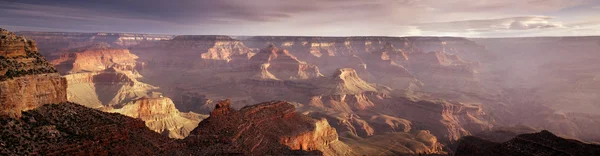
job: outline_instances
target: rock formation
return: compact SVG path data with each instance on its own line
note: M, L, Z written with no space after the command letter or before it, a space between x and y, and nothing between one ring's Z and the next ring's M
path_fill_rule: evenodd
M336 130L329 126L326 120L317 120L296 113L294 106L286 102L279 101L267 102L245 107L239 110L232 109L229 99L218 103L212 112L210 117L204 120L198 125L184 141L188 144L188 147L194 151L201 153L212 153L217 154L236 153L246 155L285 154L293 154L293 150L314 151L321 152L325 155L346 155L353 154L349 147L339 140Z
M153 155L172 148L171 144L172 140L148 129L142 121L121 115L112 113L107 113L92 109L73 103L54 104L41 106L32 110L25 111L21 117L16 119L0 117L0 155L116 155Z
M63 76L67 79L69 85L68 89L68 100L74 102L93 108L123 104L142 97L150 95L154 89L158 88L141 82L136 79L137 76L130 71L124 71L113 68L107 70L99 72L87 72L71 74Z
M6 115L17 118L21 115L21 111L31 110L44 104L67 102L66 89L66 80L60 76L54 68L38 53L35 42L16 35L3 29L0 30L0 104L2 109L0 115L4 116Z
M136 62L137 56L130 53L128 49L112 48L108 45L104 43L98 43L89 46L75 49L69 50L63 53L60 58L56 59L51 62L61 73L65 74L69 73L88 72L96 72L105 70L111 68L117 68L121 70L134 70L136 66Z
M263 49L249 60L249 64L250 68L255 67L253 68L260 67L261 71L255 74L255 77L260 78L266 78L273 77L277 79L287 80L292 79L306 79L318 77L323 76L315 65L311 65L305 62L299 60L294 56L284 49L280 49L270 44L267 48Z
M175 138L182 139L188 135L198 124L202 119L207 118L203 115L192 113L182 113L177 109L171 99L164 97L160 97L152 98L144 97L124 104L119 108L109 108L102 110L108 112L114 112L118 113L145 121L147 127L154 131L168 136L171 138Z

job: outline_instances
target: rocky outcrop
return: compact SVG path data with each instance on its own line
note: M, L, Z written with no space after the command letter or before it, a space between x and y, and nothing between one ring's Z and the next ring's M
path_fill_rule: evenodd
M146 127L142 121L117 114L103 112L72 103L61 103L41 106L32 110L25 111L21 117L16 119L10 118L0 117L0 155L154 155L172 148L171 144L172 140L148 129Z
M575 140L572 140L559 137L545 130L537 133L519 135L516 137L506 142L498 143L470 136L471 137L465 137L460 140L456 153L457 156L484 155L488 155L492 156L499 155L521 155L525 156L542 155L596 155L600 154L600 145L594 144L590 144Z
M409 120L413 123L412 127L416 129L430 130L432 134L433 134L439 138L441 142L453 142L459 139L460 137L469 135L491 129L495 121L487 115L482 109L481 105L471 105L456 103L452 103L441 100L436 101L422 100L415 101L404 98L393 98L392 101L382 102L375 108L379 113L392 114L395 116Z
M66 52L60 56L60 58L50 61L61 73L65 74L69 73L88 72L96 72L105 70L111 68L117 68L121 70L134 70L136 66L136 62L137 56L130 53L128 49L111 48L110 46L104 43L98 43L93 45L81 48L73 49Z
M373 84L368 83L364 81L359 77L354 69L348 68L340 68L334 73L332 77L328 77L314 80L312 82L316 89L311 92L313 96L308 104L315 107L330 108L338 111L347 112L352 112L352 110L363 110L374 107L375 104L368 98L372 95L375 96L385 96L385 92L378 92L382 89L379 89Z
M236 153L247 155L286 154L293 154L293 151L303 150L306 151L315 151L327 155L346 155L351 154L351 150L343 143L339 141L335 129L331 128L326 120L317 120L296 113L294 106L286 102L278 101L268 102L246 107L239 110L232 109L229 100L218 102L210 117L202 121L191 133L185 140L189 147L200 153L211 153L215 154Z
M305 62L299 60L294 56L284 49L280 49L272 45L271 45L264 49L263 49L249 60L248 68L257 67L263 68L269 73L265 73L261 70L258 74L262 75L259 77L268 77L275 76L275 78L284 80L297 79L308 79L322 76L317 66L308 64Z
M202 119L207 118L203 115L192 113L182 113L177 109L171 99L164 97L160 97L152 98L144 97L127 103L122 106L123 107L117 109L113 108L109 108L102 110L108 112L115 112L134 118L138 118L144 121L147 127L154 131L172 138L184 139L198 124Z
M66 102L66 80L60 76L54 68L38 53L35 42L28 40L23 37L19 37L14 34L3 29L0 29L0 106L2 109L0 112L0 116L9 116L17 118L20 117L22 111L33 109L46 104Z
M136 75L130 71L124 71L112 68L101 72L88 72L65 75L65 77L70 87L67 88L69 101L75 102L93 108L100 108L106 106L112 106L126 103L138 98L146 96L151 94L152 90L157 89L157 87L137 81Z

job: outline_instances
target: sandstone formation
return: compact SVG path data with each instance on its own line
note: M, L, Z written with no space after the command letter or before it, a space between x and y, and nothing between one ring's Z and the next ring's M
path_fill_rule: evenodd
M157 89L157 87L137 81L136 75L129 71L124 71L117 69L111 68L107 70L99 72L87 72L71 74L63 76L67 79L69 86L67 89L69 101L75 102L93 108L100 108L100 107L117 105L126 103L138 98L152 94L152 90Z
M30 110L45 104L59 103L67 101L66 88L66 83L65 79L60 77L56 70L38 53L35 42L16 35L3 29L0 29L0 75L0 102L1 108L0 115L3 116L7 115L16 118L20 117L22 111Z
M468 155L488 155L492 156L497 155L521 155L525 156L542 155L596 155L600 154L600 145L594 144L589 144L575 140L565 139L557 136L545 130L537 133L519 135L510 141L499 143L493 142L475 137L468 137L462 138L458 146L456 153L457 156Z
M121 70L134 70L136 67L136 62L137 56L132 54L126 49L112 48L108 45L104 43L98 43L86 47L74 49L65 52L58 59L52 60L52 64L63 74L71 73L86 72L96 72L105 70L111 68L117 68Z
M260 73L256 73L255 77L260 78L266 78L273 77L273 75L275 79L281 79L285 80L294 79L306 79L318 77L323 76L315 65L311 65L305 62L300 61L294 56L284 49L280 49L270 44L267 48L263 49L251 58L249 60L249 64L250 68L256 68L258 65L261 69Z
M294 106L286 102L276 101L263 103L236 110L232 108L229 99L218 103L212 112L210 117L200 122L197 128L193 130L189 136L184 140L192 151L202 153L212 153L217 154L236 153L246 155L285 154L293 154L293 150L314 151L322 152L323 155L349 155L353 153L348 146L338 140L338 136L336 130L330 127L326 120L316 120L296 113Z
M159 97L153 98L143 97L141 98L124 104L119 108L111 108L105 109L102 111L119 113L134 118L138 118L145 121L147 127L154 131L173 138L183 139L185 137L195 128L202 119L207 118L203 115L192 113L184 113L179 111L175 106L171 99L164 97Z

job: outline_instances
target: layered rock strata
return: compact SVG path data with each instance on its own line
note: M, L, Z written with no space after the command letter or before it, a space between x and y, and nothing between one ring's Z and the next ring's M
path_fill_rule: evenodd
M190 148L199 152L213 152L218 154L231 153L237 153L247 155L282 154L291 154L297 150L322 152L325 155L347 155L351 154L351 150L343 143L339 141L336 130L329 126L326 120L317 120L296 113L294 106L286 102L276 101L263 103L245 107L239 110L232 109L229 100L219 102L211 113L210 117L202 121L191 133L185 140Z
M0 114L18 118L22 111L33 109L44 104L67 102L66 89L66 80L60 76L57 72L38 52L35 42L16 35L3 29L0 29L0 105L1 109Z

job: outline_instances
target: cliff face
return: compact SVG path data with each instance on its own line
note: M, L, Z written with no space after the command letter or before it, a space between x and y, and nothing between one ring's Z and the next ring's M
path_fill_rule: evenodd
M64 76L67 80L69 87L67 88L69 101L75 102L93 108L100 108L106 106L112 106L126 103L132 100L149 95L156 87L137 81L132 73L127 71L123 71L111 68L110 70L99 72L91 72L71 74Z
M339 141L335 129L331 128L326 120L316 120L296 113L294 106L286 102L282 102L274 101L245 107L239 110L232 109L228 100L219 102L209 118L202 121L191 133L185 140L190 148L195 149L200 152L215 153L236 153L248 155L281 154L291 154L294 150L319 151L326 155L344 155L352 153L347 145Z
M177 109L171 99L164 97L150 98L144 97L125 104L120 108L116 109L106 109L103 111L118 113L145 121L147 127L154 131L173 138L183 139L185 137L195 128L202 119L206 118L205 116L193 113L182 113Z
M52 66L38 53L35 42L27 40L3 29L0 29L0 61L1 65L0 70L0 95L0 104L2 108L0 115L6 115L17 118L21 115L21 111L29 110L40 106L46 104L66 102L66 80L60 76Z
M123 70L134 70L136 66L136 62L137 56L130 53L128 49L111 48L105 44L100 43L89 46L68 51L61 55L60 58L50 61L61 73L66 73L89 72L93 72L102 71L111 68L117 68Z
M271 45L264 49L263 49L249 60L249 66L264 66L268 72L273 74L276 78L285 80L292 79L306 79L318 77L322 76L318 68L314 65L307 64L306 62L301 61L286 50L277 48L277 47Z

